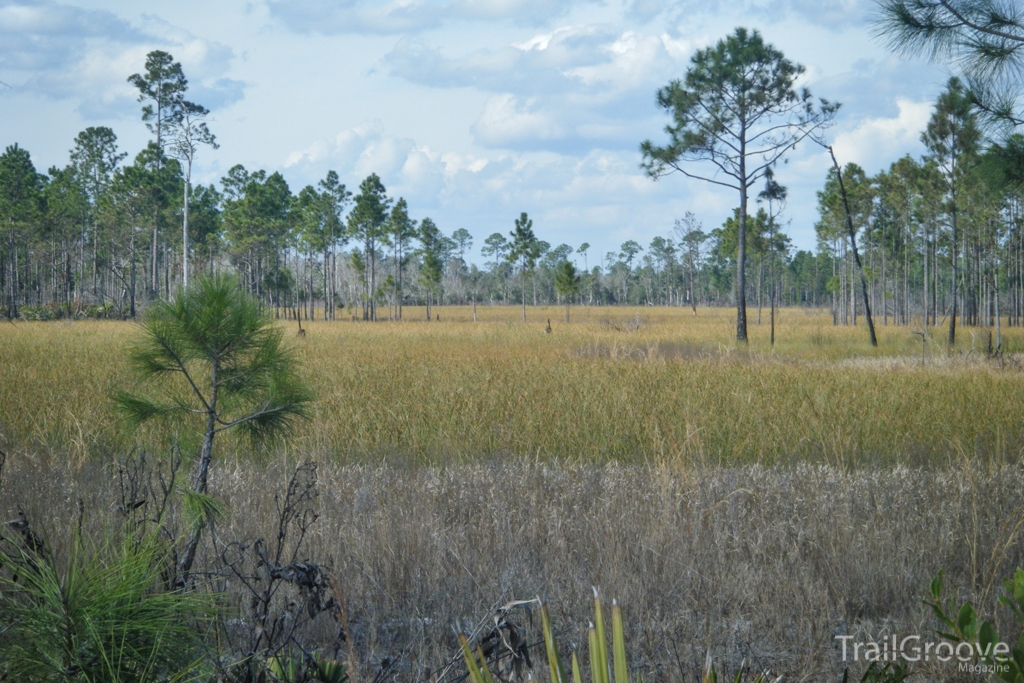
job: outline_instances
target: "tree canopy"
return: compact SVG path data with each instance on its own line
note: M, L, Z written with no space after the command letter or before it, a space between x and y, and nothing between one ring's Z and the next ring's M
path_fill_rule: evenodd
M684 79L675 79L657 93L657 103L673 119L665 128L669 141L662 147L648 140L641 143L642 167L653 180L676 171L687 177L737 190L739 197L739 247L736 276L737 339L744 342L747 337L745 286L747 207L748 190L800 142L831 124L839 105L823 100L815 101L807 88L796 90L795 82L805 68L786 59L781 51L764 41L759 32L739 28L713 46L695 52Z

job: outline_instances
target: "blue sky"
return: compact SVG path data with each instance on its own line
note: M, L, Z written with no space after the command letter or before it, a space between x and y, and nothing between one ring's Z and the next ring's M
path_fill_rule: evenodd
M653 182L639 169L641 140L661 141L667 117L655 106L655 90L685 73L691 55L742 25L754 29L807 70L801 82L816 96L844 103L831 136L841 162L855 161L874 174L904 154L921 155L919 136L948 74L938 66L893 57L870 35L868 19L875 6L872 0L760 0L747 2L615 0L219 0L51 2L0 0L0 82L0 145L19 144L30 151L39 169L65 164L74 136L88 125L113 127L123 150L134 155L149 138L127 76L142 69L147 51L163 48L184 65L192 98L210 108L220 150L202 150L193 179L215 183L234 164L282 171L295 192L334 168L350 188L371 172L378 172L392 196L405 196L414 219L429 216L447 233L466 227L478 248L491 232L508 233L521 210L532 215L536 234L553 245L591 243L590 266L630 238L646 246L655 235L670 235L675 219L692 210L708 230L720 225L736 204L734 193L676 175ZM829 164L826 152L805 144L776 175L790 189L789 232L798 248L814 247L815 197Z

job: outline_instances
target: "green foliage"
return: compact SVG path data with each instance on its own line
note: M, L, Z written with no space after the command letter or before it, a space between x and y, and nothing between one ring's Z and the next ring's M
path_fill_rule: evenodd
M386 190L379 177L375 174L371 174L360 183L359 192L354 201L354 206L348 218L348 229L352 238L366 242L373 242L383 237L383 228L389 216L390 201L386 195Z
M880 10L874 17L875 31L894 52L908 56L922 55L952 62L968 81L974 106L996 123L1018 125L1023 122L1018 106L1024 39L1024 22L1017 4L979 0L880 0Z
M612 649L614 660L609 658L602 604L596 587L594 593L594 620L588 627L588 640L590 659L591 683L610 683L613 675L615 683L631 683L628 672L623 622L620 607L614 600L612 608ZM541 621L543 640L551 683L569 683L562 661L559 647L547 605L541 603ZM472 683L493 683L493 678L488 668L485 657L479 647L474 652L465 634L459 633L459 640L469 675ZM571 671L573 683L583 683L579 661L575 649L571 656ZM643 683L638 676L637 683Z
M574 264L566 260L561 263L555 272L555 285L556 289L561 296L566 298L574 296L579 293L580 289L581 279L575 268Z
M173 103L183 95L187 88L187 81L183 73L180 63L174 61L173 56L161 50L155 50L148 53L144 73L131 75L127 81L139 91L138 101L145 102L142 112L142 118L146 125L158 138L162 137L164 127L176 117L178 112L174 110Z
M278 656L270 658L267 663L267 667L275 679L281 683L347 683L349 677L342 663L334 660L312 658L298 659Z
M734 209L732 217L726 219L722 227L711 231L710 236L713 242L713 257L733 260L737 259L738 247L739 223L739 209ZM762 208L755 214L746 217L745 244L747 254L756 255L763 255L768 249L770 242L767 234L769 229L769 218L767 212Z
M112 129L105 127L89 127L78 134L75 140L75 146L71 151L71 165L82 186L86 191L91 203L95 207L99 204L110 183L117 166L128 155L117 151L117 138Z
M684 80L675 80L657 93L658 103L673 119L666 129L671 141L662 148L646 140L641 146L644 167L654 179L674 170L695 178L684 166L692 162L713 162L731 179L715 183L743 190L796 144L814 131L830 123L838 106L822 100L816 108L807 89L798 92L793 85L805 68L787 60L779 50L764 41L759 32L737 27L736 31L712 46L695 52ZM766 125L774 126L774 132L750 149L733 144L751 139ZM746 167L746 156L756 156L758 161Z
M506 259L510 264L518 266L521 277L523 316L524 323L526 318L527 284L526 286L527 276L533 272L536 266L537 260L541 255L541 245L532 229L533 221L528 216L526 212L522 212L519 218L515 219L515 228L510 234L512 239L507 248Z
M142 327L144 335L132 347L129 360L138 377L156 384L151 396L119 391L115 398L129 424L138 425L157 417L191 418L200 415L213 420L213 434L237 426L257 441L286 433L298 419L306 417L312 395L298 377L294 356L282 343L282 332L274 326L269 313L255 300L247 295L234 277L219 275L203 278L168 302L158 302L151 306Z
M435 292L440 285L442 280L443 270L443 265L439 256L433 251L426 251L423 255L423 259L420 268L420 281L428 292Z
M972 110L972 102L970 94L956 77L949 79L945 91L939 96L933 113L921 138L922 142L926 145L932 157L942 169L951 188L961 180L968 164L963 163L962 159L971 159L978 152L982 139L982 133Z
M524 275L533 270L540 255L539 242L532 229L533 221L528 216L526 212L522 212L520 217L515 220L515 228L510 234L512 239L508 247L507 258L511 263L517 264Z
M980 663L992 669L1000 680L1010 683L1024 683L1024 631L1020 636L1016 644L1011 644L1007 653L997 652L997 644L1002 642L995 626L989 621L979 619L973 606L968 601L957 609L954 605L943 603L942 592L943 575L941 571L932 581L929 588L929 598L924 602L930 607L941 625L941 630L937 630L938 635L955 643L970 643L974 645L974 654ZM1004 580L1004 595L998 597L1000 604L1009 609L1020 626L1024 629L1024 569L1018 568L1011 578Z
M288 184L280 173L267 174L264 170L249 172L241 165L235 165L221 181L223 192L223 215L225 234L233 256L242 263L254 265L257 258L262 257L272 260L286 244L290 227L289 214L292 198Z
M484 246L481 249L481 254L486 258L494 258L497 264L505 260L510 246L505 237L500 233L496 232L487 237L484 242Z
M125 532L115 532L96 546L78 537L69 546L69 557L60 562L32 536L36 543L0 538L0 679L23 682L80 682L131 683L196 680L204 671L203 632L217 610L209 593L168 591L164 581L165 573L173 565L167 545L160 543L155 532L137 538Z
M183 492L182 507L182 515L188 528L192 529L222 519L227 511L225 505L206 493L187 490Z

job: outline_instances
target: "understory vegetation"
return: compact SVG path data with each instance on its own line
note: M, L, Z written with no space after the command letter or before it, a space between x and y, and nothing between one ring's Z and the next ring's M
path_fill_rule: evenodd
M481 463L430 466L319 464L316 494L300 507L318 512L298 557L283 564L301 564L315 558L329 568L343 612L312 622L303 641L311 653L345 663L354 680L424 680L430 677L466 675L453 626L485 636L494 624L490 618L511 602L541 597L549 606L559 642L585 653L592 584L622 605L631 679L698 681L708 652L719 671L735 672L744 661L755 671L767 668L789 680L839 680L842 673L837 634L878 640L895 633L931 633L936 624L925 601L929 581L943 569L945 595L968 600L1003 633L1015 633L1012 618L996 604L1003 578L1024 561L1019 535L1024 511L1024 477L1017 466L957 466L935 472L902 467L853 472L824 465L690 468L667 465L575 465L492 459ZM0 510L21 510L37 531L56 545L119 524L124 465L94 462L78 468L42 457L10 459L0 487ZM211 492L228 511L201 547L196 566L214 572L226 592L226 623L237 632L253 622L249 589L223 566L236 550L263 538L271 552L294 465L282 457L263 465L251 462L223 463L211 475ZM538 614L521 608L502 611L530 645L541 640ZM543 647L532 652L533 677L547 680ZM933 661L932 680L949 680L949 669ZM88 511L80 532L80 508Z

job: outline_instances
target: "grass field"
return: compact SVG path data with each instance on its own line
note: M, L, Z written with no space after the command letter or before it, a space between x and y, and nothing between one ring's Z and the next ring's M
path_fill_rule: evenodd
M946 349L943 330L922 342L912 329L879 326L880 346L869 347L865 327L834 327L825 312L782 310L774 350L752 309L750 345L736 347L732 310L574 308L569 326L561 308L529 309L526 325L516 307L484 308L437 307L440 321L425 322L423 309L406 309L406 323L305 322L301 339L295 322L281 322L317 395L312 419L284 442L255 455L237 443L221 439L210 490L230 511L202 553L209 563L223 539L251 539L275 534L276 498L295 463L309 459L320 463L319 519L308 552L336 571L349 609L355 679L372 680L388 658L394 680L417 680L454 652L453 623L477 623L495 605L540 594L551 601L567 642L582 639L590 584L625 604L632 667L647 680L697 681L706 651L733 669L743 660L787 674L787 680L839 680L835 634L881 638L893 633L929 633L934 626L921 600L929 579L944 569L950 593L994 617L1000 578L1024 562L1024 482L1021 472L1024 371L1015 349L1024 349L1024 332L1004 329L1002 357L986 356L988 330L963 330L957 349ZM108 399L114 388L134 386L123 358L138 329L128 322L83 322L0 325L0 447L10 455L0 478L0 515L20 510L57 545L73 537L82 520L100 530L116 523L117 463L138 444L158 455L187 432L162 427L126 435ZM324 632L320 645L330 646L337 635ZM931 680L948 680L949 671L936 670Z
M336 462L420 461L438 463L510 455L575 462L698 462L708 464L819 462L848 468L884 464L944 464L970 457L1008 463L1021 457L1024 374L1012 349L1024 347L1024 333L1003 329L1003 359L986 358L987 330L962 329L958 348L948 352L941 329L923 345L913 329L879 326L879 348L867 344L865 327L834 327L826 312L782 310L774 350L768 344L767 311L759 327L752 309L750 348L736 346L732 310L640 309L574 307L569 326L560 307L529 309L526 325L515 307L480 307L475 325L469 307L438 307L439 322L422 322L423 310L406 309L404 323L307 322L305 339L293 335L294 322L284 323L318 396L313 419L281 447L290 454ZM114 388L134 386L125 369L124 350L138 330L128 322L22 323L0 327L0 435L7 448L42 452L77 462L123 450L138 438L157 439L168 434L122 435L107 397Z
M836 634L879 640L894 634L931 634L936 625L922 599L929 581L943 569L948 593L972 601L987 618L999 617L1000 633L1014 633L1007 611L996 604L1001 580L1024 562L1020 533L1024 512L1024 476L1019 467L925 471L891 467L857 472L821 466L672 469L665 466L536 464L512 461L445 466L321 465L317 523L303 558L328 563L337 577L347 606L356 681L374 681L385 659L395 666L385 680L422 682L457 650L452 626L484 623L495 606L540 595L550 602L565 644L585 644L591 584L624 605L631 668L646 680L698 683L706 651L731 673L743 662L784 674L790 681L841 681ZM95 462L73 470L18 458L8 465L0 491L0 509L12 517L18 508L58 547L76 537L82 499L88 528L116 525L117 475ZM230 510L203 555L208 563L229 540L276 536L275 496L282 494L292 464L276 459L259 466L234 462L217 467L211 478L213 495ZM949 665L932 664L931 674L914 680L958 681ZM335 629L316 634L315 644L330 652L337 646ZM514 614L532 641L539 638L539 622ZM547 682L541 666L543 654L535 653L535 679Z

